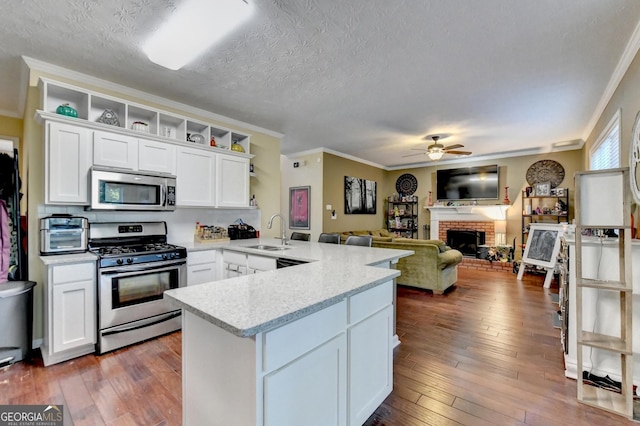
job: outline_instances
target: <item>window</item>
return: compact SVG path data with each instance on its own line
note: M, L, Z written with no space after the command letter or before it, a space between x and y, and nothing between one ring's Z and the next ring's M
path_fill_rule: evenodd
M590 160L589 165L590 170L600 170L620 167L620 110L618 110L600 136L590 151L589 156Z

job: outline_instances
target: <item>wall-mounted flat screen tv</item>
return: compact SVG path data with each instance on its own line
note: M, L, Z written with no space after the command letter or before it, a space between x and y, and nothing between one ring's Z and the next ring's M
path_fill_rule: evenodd
M483 166L438 170L436 171L437 200L442 201L465 200L478 200L499 199L498 165Z

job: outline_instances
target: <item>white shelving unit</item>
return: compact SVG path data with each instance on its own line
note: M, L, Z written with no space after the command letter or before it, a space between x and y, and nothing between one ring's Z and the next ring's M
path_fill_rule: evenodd
M597 171L576 172L575 179L576 254L575 252L576 297L577 363L577 397L580 402L618 414L632 419L634 415L633 385L632 312L632 290L631 239L630 208L631 198L628 168ZM618 267L618 278L614 280L600 278L599 272L583 275L587 265L583 269L582 258L583 249L582 234L585 229L613 231L617 233ZM582 375L598 368L597 362L599 350L616 355L619 360L621 391L617 392L585 383ZM597 302L600 297L615 297L619 299L618 317L596 318L596 324L583 324L583 303ZM618 334L604 334L596 331L598 322L616 323L619 321ZM585 356L593 364L585 366ZM585 326L593 328L585 331Z
M243 147L245 154L250 154L250 135L235 131L227 128L136 103L44 78L39 81L44 113L56 113L56 109L63 104L67 104L75 109L78 113L78 119L104 126L111 129L115 126L102 124L97 121L106 109L112 110L118 118L119 128L129 130L136 134L148 135L152 137L183 142L188 142L187 135L196 133L204 136L204 145L210 147L211 137L215 138L216 147L211 147L212 150L224 150L229 151L234 141ZM148 132L139 132L131 129L133 123L138 121L146 123Z

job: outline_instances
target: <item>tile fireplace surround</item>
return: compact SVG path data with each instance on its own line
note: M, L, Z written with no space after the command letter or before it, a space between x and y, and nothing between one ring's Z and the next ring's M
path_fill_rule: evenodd
M431 212L430 229L432 238L436 238L446 242L447 238L446 233L447 229L459 229L481 231L485 232L485 245L495 245L495 221L502 220L506 220L506 212L510 205L477 205L475 206L434 206L424 207Z

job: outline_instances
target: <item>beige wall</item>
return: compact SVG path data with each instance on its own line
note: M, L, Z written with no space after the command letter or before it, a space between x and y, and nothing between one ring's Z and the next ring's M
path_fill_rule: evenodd
M254 169L255 177L251 177L250 184L250 194L255 195L258 203L258 208L262 211L260 228L262 237L262 231L268 236L272 234L267 228L267 223L269 216L269 212L276 211L279 209L281 195L280 190L280 183L281 179L279 166L280 146L280 139L260 133L253 132L246 132L252 134L251 139L251 154L256 155L251 161L254 165Z
M385 218L384 211L385 206L384 201L385 196L384 185L387 173L382 169L333 155L325 153L323 164L323 178L324 186L323 191L324 205L331 204L336 212L337 218L332 220L330 211L322 209L323 227L323 232L338 232L346 230L378 229L383 227ZM345 215L344 188L344 176L349 176L378 182L377 193L377 211L376 215L358 214Z
M526 171L535 162L544 159L551 159L557 161L564 167L565 177L560 187L569 188L570 202L570 217L573 217L573 176L575 172L582 169L583 155L581 150L573 150L553 153L523 156L492 160L474 161L452 164L438 164L426 167L387 171L329 154L325 154L324 169L324 204L333 204L338 214L338 220L330 220L330 212L323 211L323 232L337 232L360 229L372 229L384 227L384 213L386 209L385 198L397 191L395 184L399 176L406 173L414 175L419 183L415 194L419 197L419 237L424 239L423 224L429 224L430 218L429 211L424 208L428 202L429 191L431 191L435 203L435 188L436 170L450 168L497 164L500 170L500 199L481 201L480 204L491 204L502 203L506 186L509 186L509 198L512 206L507 213L507 242L516 238L516 243L520 245L521 235L521 223L522 201L521 192L528 184L526 180ZM345 175L368 178L378 181L378 214L374 216L366 215L344 215L344 206L343 195Z
M22 139L23 127L23 120L19 118L8 117L0 115L0 136L5 136L9 137Z

